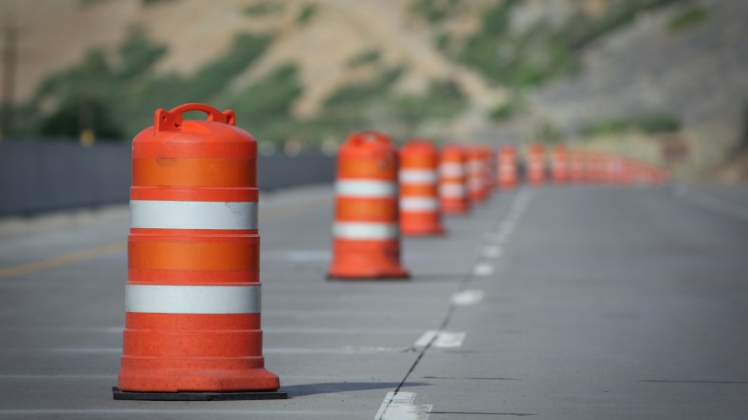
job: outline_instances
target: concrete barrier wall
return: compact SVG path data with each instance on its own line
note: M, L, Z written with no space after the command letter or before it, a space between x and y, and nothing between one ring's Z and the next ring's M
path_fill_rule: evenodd
M129 198L129 190L131 179L131 145L127 143L102 143L86 148L75 143L53 142L23 142L5 141L0 144L0 216L26 214L127 202ZM291 157L281 154L258 157L258 183L261 190L269 190L306 184L332 182L334 178L335 158L316 153Z

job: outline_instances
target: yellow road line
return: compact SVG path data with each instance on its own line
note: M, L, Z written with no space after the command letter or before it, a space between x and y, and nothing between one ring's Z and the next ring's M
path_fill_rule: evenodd
M25 264L0 270L0 278L15 276L46 269L53 268L84 260L86 260L100 256L120 252L126 250L127 246L126 241L99 247L42 261Z
M29 263L3 269L0 269L0 279L57 267L102 256L116 253L126 251L127 247L127 242L120 242L118 243L102 246L79 252L65 255L47 260ZM286 210L260 212L259 216L262 221L268 221L294 215L318 208L330 203L332 199L327 198L299 203L299 205Z

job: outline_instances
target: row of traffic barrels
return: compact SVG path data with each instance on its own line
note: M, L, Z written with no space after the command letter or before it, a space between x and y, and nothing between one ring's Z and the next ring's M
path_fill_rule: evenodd
M338 152L336 188L335 218L333 228L333 257L328 277L344 280L369 279L408 279L408 272L400 262L400 236L436 236L445 234L446 230L441 222L441 215L467 215L471 207L486 200L496 188L513 190L520 180L517 150L513 145L504 145L497 150L485 144L467 145L451 143L439 149L429 140L416 138L409 140L398 150L386 134L375 131L352 133ZM549 171L554 183L563 184L568 182L613 183L623 184L664 181L666 172L661 168L616 155L593 151L569 150L563 145L554 146L550 154L550 166L542 144L531 144L526 159L526 180L533 185L543 185Z
M286 398L277 375L265 369L262 350L260 260L257 175L257 143L250 133L237 127L234 111L220 111L205 104L185 104L168 111L161 108L154 113L154 126L143 129L132 142L132 185L130 195L130 230L128 238L128 278L125 288L125 323L121 364L113 398L123 400L221 400ZM486 200L495 188L515 188L518 182L517 152L509 145L496 152L487 145L464 146L452 143L439 149L428 140L412 139L398 150L387 135L373 130L351 134L338 153L332 264L328 276L347 280L408 278L408 272L400 263L400 235L442 235L446 232L441 220L442 214L466 215L472 206ZM527 165L531 182L539 183L545 175L544 156L532 148ZM208 115L207 120L184 120L183 113L197 110Z

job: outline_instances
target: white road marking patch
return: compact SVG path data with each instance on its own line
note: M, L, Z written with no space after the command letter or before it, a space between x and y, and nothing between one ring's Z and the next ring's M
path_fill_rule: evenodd
M332 253L329 251L298 251L276 252L264 252L261 257L264 260L280 261L299 262L331 261Z
M497 245L492 245L488 246L482 247L481 254L486 257L493 258L500 257L503 253L503 251L501 247Z
M429 417L429 413L434 406L430 404L420 405L413 405L415 399L416 393L404 392L399 392L396 394L390 391L386 396L381 406L374 419L377 420L427 420Z
M494 273L494 266L488 263L478 263L480 264L476 264L473 268L472 273L477 276L488 276Z
M414 345L416 347L426 347L430 342L432 347L437 348L456 348L461 347L463 341L464 341L466 334L465 332L453 332L445 331L429 330L418 339Z
M451 303L457 306L461 306L474 305L478 303L482 300L484 296L484 292L481 290L466 290L457 292L452 295Z

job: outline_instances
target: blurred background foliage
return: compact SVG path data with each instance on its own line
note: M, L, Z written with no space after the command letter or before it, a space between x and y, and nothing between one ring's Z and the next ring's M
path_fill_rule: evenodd
M191 102L202 102L237 111L238 124L252 132L258 140L282 143L291 138L316 144L331 138L341 140L348 131L376 126L393 130L403 136L415 135L432 122L446 123L464 114L470 107L470 100L457 81L449 77L427 81L425 91L415 94L397 88L408 68L408 62L393 63L384 59L385 54L378 48L367 48L351 56L346 64L349 71L368 71L371 77L342 84L323 98L319 112L303 118L294 113L294 104L305 92L299 63L289 61L270 70L244 87L234 88L231 82L254 65L269 49L277 36L272 31L236 34L229 49L190 75L156 72L157 65L169 54L169 47L154 41L143 27L135 26L113 55L100 48L91 49L78 64L48 76L39 87L32 99L19 108L17 130L20 135L77 139L84 129L91 128L99 139L128 140L152 123L154 110ZM512 24L512 12L524 2L520 0L495 1L480 10L478 28L466 36L454 33L448 23L473 10L467 0L413 0L408 10L412 18L432 28L434 47L449 60L478 72L490 85L504 89L511 94L485 111L488 121L505 124L529 109L526 92L562 76L573 74L581 69L580 49L603 36L633 21L639 13L663 7L683 0L620 0L612 2L597 16L579 12L557 22L541 18L520 27ZM588 136L634 128L650 132L677 130L680 124L674 116L655 115L636 119L612 119L591 123L581 133ZM241 14L253 20L282 15L290 6L279 2L259 1L239 10ZM668 30L677 31L706 19L706 11L697 6L685 9L670 22ZM318 4L306 3L295 9L292 21L301 26L311 24L319 13ZM552 142L560 140L561 132L547 124L538 124L537 135ZM86 7L105 0L83 0L81 4ZM171 0L142 0L148 6Z

